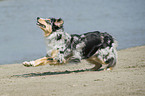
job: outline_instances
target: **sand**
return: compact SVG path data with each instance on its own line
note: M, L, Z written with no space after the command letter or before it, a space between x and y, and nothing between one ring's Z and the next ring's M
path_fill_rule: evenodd
M86 69L93 67L93 65L91 65L84 61L80 64L67 65L63 66L49 66L49 65L37 67L25 67L21 64L14 64L0 65L0 96L145 96L145 46L140 46L138 47L130 48L123 50L118 51L118 61L117 65L113 70L109 71L102 71L104 70L96 71L89 71Z

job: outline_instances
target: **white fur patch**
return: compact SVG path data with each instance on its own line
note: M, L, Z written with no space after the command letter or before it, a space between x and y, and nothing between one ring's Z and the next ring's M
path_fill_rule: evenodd
M71 38L71 37L68 33L62 32L55 32L53 33L49 36L45 38L47 48L47 52L48 56L51 56L52 51L55 50L59 50L59 53L61 51L65 51L66 47L66 42L69 42ZM65 54L62 54L58 53L58 54L54 59L61 61L60 62L60 63L66 59L64 59L65 55L64 57ZM60 40L56 40L56 38L58 34L62 34L60 35L62 36Z
M107 47L103 49L99 49L95 54L99 59L105 62L109 59L112 58L118 59L117 58L116 44L114 43L113 43L111 48Z
M82 58L82 49L85 45L85 43L83 42L80 43L76 45L76 50L73 50L73 58L78 58L80 61Z

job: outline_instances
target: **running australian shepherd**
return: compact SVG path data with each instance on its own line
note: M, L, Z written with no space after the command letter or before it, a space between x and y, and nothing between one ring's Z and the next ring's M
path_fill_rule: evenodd
M44 37L46 41L47 50L47 54L45 57L38 59L34 61L26 62L28 61L23 62L23 65L28 67L33 66L37 66L49 64L52 65L59 65L68 63L73 62L79 62L83 59L84 59L90 63L96 65L91 69L93 70L97 70L101 68L102 66L102 64L106 64L108 66L104 69L106 70L110 70L116 65L117 59L117 53L116 48L117 44L114 38L106 32L98 32L100 31L88 32L80 35L76 34L71 34L71 35L65 32L64 33L63 25L64 21L60 18L59 19L53 18L45 19L38 17L37 18L37 24L44 32Z

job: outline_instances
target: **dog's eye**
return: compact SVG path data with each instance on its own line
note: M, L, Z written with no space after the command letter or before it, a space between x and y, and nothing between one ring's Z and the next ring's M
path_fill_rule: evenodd
M50 20L45 20L47 24L51 24Z

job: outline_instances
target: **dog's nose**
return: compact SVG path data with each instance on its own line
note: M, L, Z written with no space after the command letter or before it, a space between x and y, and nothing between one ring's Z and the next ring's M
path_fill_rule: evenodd
M37 17L37 20L41 18L39 17Z

